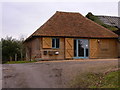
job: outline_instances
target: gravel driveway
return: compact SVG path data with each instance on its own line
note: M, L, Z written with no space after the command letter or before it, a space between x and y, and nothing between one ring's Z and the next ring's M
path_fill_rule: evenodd
M95 60L81 60L57 61L42 61L35 63L17 64L3 64L3 84L3 88L62 88L69 87L69 83L77 74L81 74L89 72L95 72L95 73L99 72L103 72L107 70L112 69L118 66L118 60L116 59L109 60L107 59L103 60L99 59L98 60L93 59Z

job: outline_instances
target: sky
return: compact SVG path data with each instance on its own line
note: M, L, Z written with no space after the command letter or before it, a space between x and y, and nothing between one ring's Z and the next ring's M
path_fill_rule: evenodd
M9 0L3 0L5 1L1 1L0 6L0 31L0 35L3 39L4 38L7 36L11 36L14 38L19 39L23 37L26 38L34 32L42 25L53 15L54 15L56 11L74 12L78 12L82 14L84 17L88 12L92 12L95 15L105 15L114 16L118 16L118 1L120 0L84 0L80 1L76 0L62 0L58 1L56 0L52 0L48 2L48 0L43 0L45 1L39 0L31 0L28 2L25 0L23 0L27 2L24 2L20 0L13 0L10 2L7 1Z

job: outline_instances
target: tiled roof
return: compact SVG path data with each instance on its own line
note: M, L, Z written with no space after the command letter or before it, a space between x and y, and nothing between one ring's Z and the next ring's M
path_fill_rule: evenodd
M110 16L97 16L103 23L111 26L115 26L119 28L120 28L120 17Z
M31 37L38 36L55 36L70 37L75 37L90 38L117 38L118 36L116 34L109 30L99 25L83 16L79 13L63 12L59 12L57 11L49 20L34 32L31 36L27 38L27 40L31 38Z

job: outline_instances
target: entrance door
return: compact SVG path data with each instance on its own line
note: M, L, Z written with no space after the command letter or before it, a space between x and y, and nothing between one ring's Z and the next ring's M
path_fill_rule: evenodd
M75 39L74 42L74 54L75 58L88 58L88 40L86 39Z

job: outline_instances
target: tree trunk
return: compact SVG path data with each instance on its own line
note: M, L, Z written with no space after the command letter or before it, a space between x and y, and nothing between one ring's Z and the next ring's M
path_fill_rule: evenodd
M17 54L15 54L15 61L17 61Z
M21 48L21 61L23 61L23 57L22 50Z

